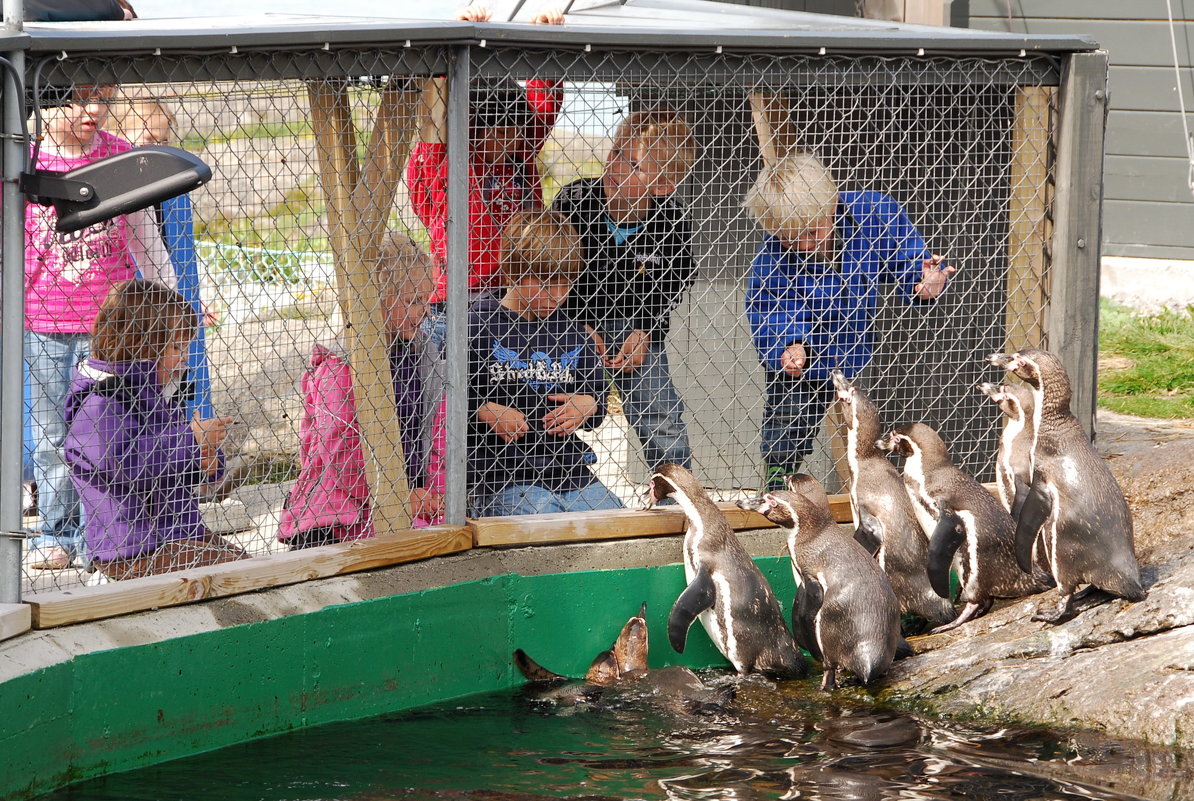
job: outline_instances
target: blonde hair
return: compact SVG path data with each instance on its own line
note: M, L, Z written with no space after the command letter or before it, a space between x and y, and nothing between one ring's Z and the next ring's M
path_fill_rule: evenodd
M113 104L108 128L114 133L134 143L142 143L140 134L149 130L149 125L155 117L160 118L166 123L165 142L161 141L156 142L161 144L174 140L176 136L176 118L173 112L158 99L133 99Z
M795 239L807 232L815 223L835 213L839 192L837 184L821 161L811 154L803 152L789 152L775 164L764 167L743 199L742 205L768 233L778 234L790 239Z
M529 211L515 212L503 233L502 260L502 272L507 286L529 277L543 281L562 281L575 282L584 268L583 250L580 238L571 224L560 214L549 210Z
M434 289L434 274L430 257L405 233L389 231L384 236L375 273L375 280L382 299L393 299L409 301L428 300Z
M681 115L669 107L661 105L627 114L613 136L611 154L624 151L635 157L646 152L653 153L664 165L659 177L677 185L682 182L692 169L697 155L696 141L689 124Z

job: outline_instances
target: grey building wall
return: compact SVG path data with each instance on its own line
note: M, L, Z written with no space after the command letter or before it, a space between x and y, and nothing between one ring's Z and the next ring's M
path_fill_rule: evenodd
M1036 34L1067 33L1091 35L1110 55L1110 108L1106 141L1103 249L1104 255L1194 259L1194 199L1187 185L1189 169L1182 127L1165 4L1100 0L970 0L971 28ZM1194 72L1190 67L1194 50L1194 0L1173 0L1178 58L1188 110L1194 103Z

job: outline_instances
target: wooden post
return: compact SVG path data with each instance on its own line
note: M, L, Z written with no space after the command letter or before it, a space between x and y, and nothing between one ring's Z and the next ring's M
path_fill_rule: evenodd
M1045 275L1051 226L1047 213L1050 196L1048 181L1048 147L1051 135L1050 114L1056 91L1054 87L1027 87L1017 91L1010 168L1010 177L1006 336L1005 350L1009 352L1045 346L1044 321L1046 298Z
M325 193L339 297L350 356L357 423L360 428L375 531L379 535L410 528L409 489L393 389L384 309L373 275L415 118L412 101L393 89L383 90L363 173L356 156L357 140L345 81L313 81L308 84L312 118L321 164L321 180Z
M1056 193L1050 274L1050 299L1048 325L1048 347L1067 367L1072 387L1071 409L1089 435L1094 433L1102 208L1103 163L1107 105L1108 54L1104 51L1068 55L1060 97L1055 176Z

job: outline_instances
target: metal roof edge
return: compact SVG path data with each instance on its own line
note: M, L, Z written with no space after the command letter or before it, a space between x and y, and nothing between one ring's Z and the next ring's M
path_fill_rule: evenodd
M448 21L339 19L340 27L329 28L327 18L312 18L311 23L293 17L253 29L240 28L191 30L154 26L152 20L93 25L87 28L28 25L23 48L33 52L151 52L155 50L193 50L216 51L229 47L260 48L330 46L461 45L567 49L649 47L660 50L725 49L746 52L775 52L833 54L885 53L934 55L1081 52L1098 50L1098 42L1085 35L1004 34L987 32L975 36L969 29L916 27L905 29L881 30L772 30L768 29L670 30L569 24L565 27L504 23L475 23Z

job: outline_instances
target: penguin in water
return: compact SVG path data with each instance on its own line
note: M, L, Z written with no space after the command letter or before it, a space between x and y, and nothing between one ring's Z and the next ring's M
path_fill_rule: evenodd
M1058 358L1044 350L1027 350L1019 352L990 354L987 361L1016 375L1030 386L1034 400L1033 420L1032 473L1030 485L1014 500L1016 558L1022 566L1030 564L1038 531L1044 540L1059 597L1057 608L1051 613L1040 611L1033 619L1059 624L1082 611L1074 606L1079 585L1089 585L1082 595L1101 589L1100 603L1108 594L1136 602L1145 598L1135 554L1132 517L1121 489L1070 409L1072 389L1066 370Z
M678 653L683 653L689 627L698 616L715 645L739 674L760 673L779 679L804 678L808 673L808 664L785 626L779 604L767 581L735 534L727 519L688 470L674 463L664 463L649 481L647 492L649 504L654 505L669 497L673 498L687 516L687 523L683 545L683 561L688 584L673 606L668 621L669 642Z
M786 531L793 572L800 587L793 613L793 625L799 643L823 663L822 691L836 689L838 669L850 670L863 685L869 685L889 670L902 640L899 627L899 603L885 573L861 545L835 522L823 487L814 477L799 474L786 477L790 490L767 493L760 500L739 502L745 508L752 508Z
M1034 429L1033 421L1035 404L1031 389L1022 384L993 384L987 381L977 388L1004 413L1005 420L995 464L996 484L1000 501L1010 514L1013 510L1017 494L1023 497L1031 484ZM1033 564L1048 574L1051 570L1045 538L1037 537L1033 549Z
M948 631L986 613L996 598L1016 598L1043 591L1051 584L1043 574L1030 575L1021 570L1015 558L1013 521L997 500L975 480L953 464L939 435L928 425L916 423L894 429L878 443L880 447L905 457L904 478L907 491L930 540L927 567L929 579L935 591L944 598L949 595L949 573L954 554L961 546L966 545L960 562L961 598L967 605L953 622L933 629L931 633Z
M831 374L847 429L847 457L851 474L849 491L857 541L877 558L899 600L901 612L917 616L937 627L950 622L958 615L951 602L934 592L926 571L928 544L898 471L876 443L883 434L878 411L866 392L851 383L839 369Z

